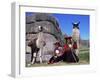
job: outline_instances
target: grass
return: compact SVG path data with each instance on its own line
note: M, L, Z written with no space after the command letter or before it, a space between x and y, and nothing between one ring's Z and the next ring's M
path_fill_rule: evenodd
M80 49L80 54L79 54L79 62L78 63L65 63L65 62L59 62L54 64L49 64L49 65L47 63L42 63L42 64L36 63L36 64L30 65L30 66L26 65L26 67L41 67L41 66L43 67L43 66L62 66L62 65L83 65L83 64L89 64L90 63L90 54L89 54L89 49L88 48ZM27 64L28 64L28 63Z
M79 55L80 61L84 61L89 62L90 58L89 57L89 52L85 52Z

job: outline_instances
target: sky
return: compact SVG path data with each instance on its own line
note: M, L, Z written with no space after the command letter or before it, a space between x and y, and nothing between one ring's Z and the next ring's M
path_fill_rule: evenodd
M57 14L53 13L51 14L57 19L60 26L60 28L62 32L62 33L66 34L65 33L69 36L73 35L72 34L72 27L73 29L72 21L73 23L76 22L80 22L79 29L80 27L80 35L81 39L85 40L89 40L89 32L90 28L89 30L90 25L89 21L90 23L90 16L88 15L72 14L61 14L55 13ZM33 15L31 14L33 13L28 13L27 11L26 15L29 16Z
M65 33L70 36L72 35L72 27L73 29L72 21L73 23L76 22L80 22L79 26L80 30L80 37L85 40L88 40L89 38L89 15L80 15L76 14L78 15L72 14L54 14L52 15L56 17L58 21L62 32Z

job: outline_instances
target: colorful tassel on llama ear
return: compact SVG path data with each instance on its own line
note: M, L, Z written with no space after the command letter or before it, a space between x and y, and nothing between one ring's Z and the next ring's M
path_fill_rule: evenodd
M73 28L75 28L79 29L79 26L80 22L77 22L73 23L72 21Z

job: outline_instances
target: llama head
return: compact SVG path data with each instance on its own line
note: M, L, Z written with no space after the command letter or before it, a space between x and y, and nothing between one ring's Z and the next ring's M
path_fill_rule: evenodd
M78 23L72 23L73 27L73 30L75 28L79 29L79 26L80 22L76 22Z
M38 29L40 32L43 31L43 27L42 26L38 26Z

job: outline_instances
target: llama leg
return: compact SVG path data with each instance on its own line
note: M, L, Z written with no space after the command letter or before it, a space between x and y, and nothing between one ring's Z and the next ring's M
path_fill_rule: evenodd
M76 50L76 55L79 56L79 49Z
M39 59L40 57L40 63L42 63L42 57L40 55Z
M77 45L76 54L78 57L79 53L79 41L77 41Z
M33 53L31 51L31 63L33 59Z
M33 53L33 57L32 64L34 64L36 59L36 53Z
M42 49L40 49L39 54L39 58L41 64L42 62Z

